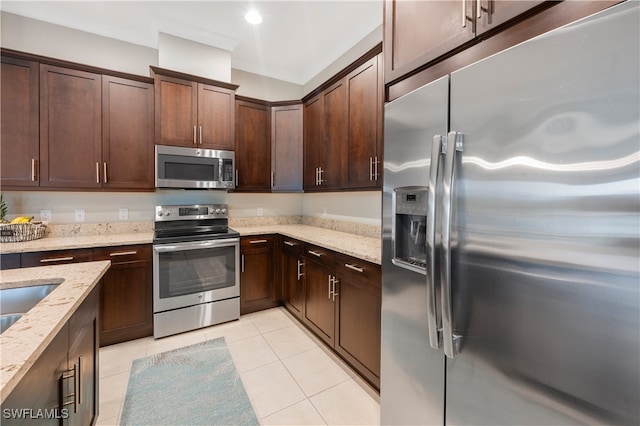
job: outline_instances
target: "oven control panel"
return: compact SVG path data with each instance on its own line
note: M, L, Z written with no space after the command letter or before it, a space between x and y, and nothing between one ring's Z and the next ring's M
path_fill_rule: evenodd
M181 205L159 206L155 206L155 221L180 220L213 219L218 218L228 218L228 206L225 204L209 204L207 205Z

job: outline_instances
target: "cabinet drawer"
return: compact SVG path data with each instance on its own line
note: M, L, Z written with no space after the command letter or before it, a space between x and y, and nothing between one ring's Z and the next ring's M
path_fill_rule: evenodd
M291 238L285 236L281 236L281 240L280 247L283 253L295 255L301 255L304 245L301 241Z
M142 260L151 260L152 253L151 245L133 245L129 246L119 246L95 248L93 250L93 260L109 260L114 264Z
M373 286L381 288L381 269L380 265L375 264L349 256L341 254L336 254L336 274L338 278L344 278L357 283Z
M266 247L270 247L274 245L275 235L257 235L253 236L241 237L241 248L246 249Z
M305 244L304 247L303 256L307 259L313 261L322 265L329 268L333 268L335 253L331 250L322 247L309 244Z
M2 270L11 269L15 269L20 268L21 264L20 255L19 253L13 253L9 254L0 254L0 269Z
M21 267L27 267L53 265L92 261L93 259L93 251L90 249L79 249L75 250L63 250L39 252L22 253L21 258Z

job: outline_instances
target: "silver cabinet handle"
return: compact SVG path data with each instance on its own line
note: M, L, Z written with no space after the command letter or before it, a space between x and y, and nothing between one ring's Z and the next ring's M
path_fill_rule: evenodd
M315 184L316 186L319 185L319 170L318 166L315 170Z
M284 245L285 244L292 247L297 245L296 243L289 241L284 241Z
M369 177L370 181L372 181L374 180L373 163L373 157L370 157L369 166Z
M332 301L336 302L335 301L336 297L338 294L336 291L336 284L340 281L335 277L333 277L332 288Z
M448 133L447 142L447 146L444 165L442 216L441 227L442 225L442 251L443 253L440 271L441 279L441 291L443 342L444 350L446 356L452 358L456 355L457 350L454 341L459 341L460 337L453 335L451 282L452 278L451 265L451 220L453 197L453 188L455 180L455 168L457 153L463 151L463 134L453 131Z
M244 254L242 255L241 256L241 272L245 273L245 258Z
M345 263L344 266L352 270L362 273L364 272L364 268L361 268L354 265Z
M274 186L275 180L275 173L273 170L271 173L271 188L275 187Z
M76 362L73 367L69 369L64 371L61 376L61 381L69 379L74 379L74 392L72 392L62 396L62 407L70 405L74 405L74 412L77 413L79 406L79 382L78 365ZM70 401L64 401L68 398L74 398Z
M324 171L321 166L320 168L319 166L319 185L322 185L324 181L323 176Z
M113 252L108 255L113 257L117 256L120 256L133 255L137 254L137 251L127 251L123 252Z
M308 253L313 255L317 257L321 257L322 255L323 254L312 250L308 250Z
M466 27L466 1L468 0L462 0L462 26L463 28Z
M328 298L331 299L332 293L332 278L334 278L330 275L328 275Z
M203 143L203 135L202 126L199 126L199 135L200 145L204 144Z
M480 20L482 15L482 11L481 0L476 0L476 6L477 19Z
M196 127L198 126L194 125L193 128L193 141L194 145L197 145L196 131Z
M262 240L252 240L251 239L250 244L254 244L265 243L269 241L265 239L260 239Z
M74 256L68 256L66 257L52 258L48 258L40 259L41 264L42 263L46 263L64 261L69 261L74 259Z
M379 163L378 158L376 155L374 158L374 180L378 180L380 176L379 175L378 167Z
M36 159L32 159L31 162L32 171L31 176L31 181L35 182L37 179L37 161Z
M96 162L96 183L99 184L100 182L100 163L98 162Z
M103 181L104 183L108 183L107 172L107 162L104 162L103 165Z
M304 262L297 260L297 280L299 281L304 274L303 275L302 269L304 266Z

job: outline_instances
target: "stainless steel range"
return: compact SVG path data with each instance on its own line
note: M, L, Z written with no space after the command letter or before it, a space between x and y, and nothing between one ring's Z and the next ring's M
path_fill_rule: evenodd
M154 337L158 338L232 320L239 319L239 298L240 294L239 281L239 240L239 233L228 228L228 205L216 204L214 205L189 205L155 206L155 227L153 249L153 279Z

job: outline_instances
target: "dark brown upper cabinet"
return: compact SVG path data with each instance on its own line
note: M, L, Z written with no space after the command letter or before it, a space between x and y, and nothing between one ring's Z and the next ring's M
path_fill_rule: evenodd
M464 0L432 1L409 1L385 0L384 9L384 24L385 84L396 81L407 74L437 60L451 56L468 44L479 41L478 37L501 25L530 11L543 3L552 4L557 2L509 0Z
M303 108L301 103L283 106L272 106L271 111L271 155L272 169L271 188L272 192L302 192L303 186L302 181L303 123Z
M2 153L0 168L0 184L4 186L31 187L39 185L39 175L38 171L39 159L39 66L37 62L2 56L1 65L1 110L2 124L0 130L0 149Z
M348 142L346 168L347 174L346 179L348 188L356 188L379 187L381 182L382 122L382 78L379 67L380 54L366 62L348 75L346 79L348 95Z
M323 122L324 113L323 102L324 98L321 93L304 102L303 113L303 185L305 191L310 190L319 189L321 184L320 175L320 170L326 167L324 163L325 154L324 149Z
M262 102L252 102L244 100L236 100L236 134L235 149L236 171L236 191L250 191L254 192L269 191L271 187L271 151L269 125L270 119L268 106Z
M306 99L304 105L304 191L328 191L381 188L381 156L383 139L382 124L383 91L382 80L381 55L374 50L355 63L344 74L318 93Z
M41 168L40 186L45 187L81 188L93 189L102 187L102 161L101 148L102 138L101 119L102 95L101 75L77 70L42 64L40 68L40 152Z
M103 75L102 146L102 163L103 187L114 189L154 189L154 88L152 84Z
M155 82L155 139L157 144L212 149L233 150L235 141L234 127L235 123L235 91L238 86L206 79L159 68L151 67Z

